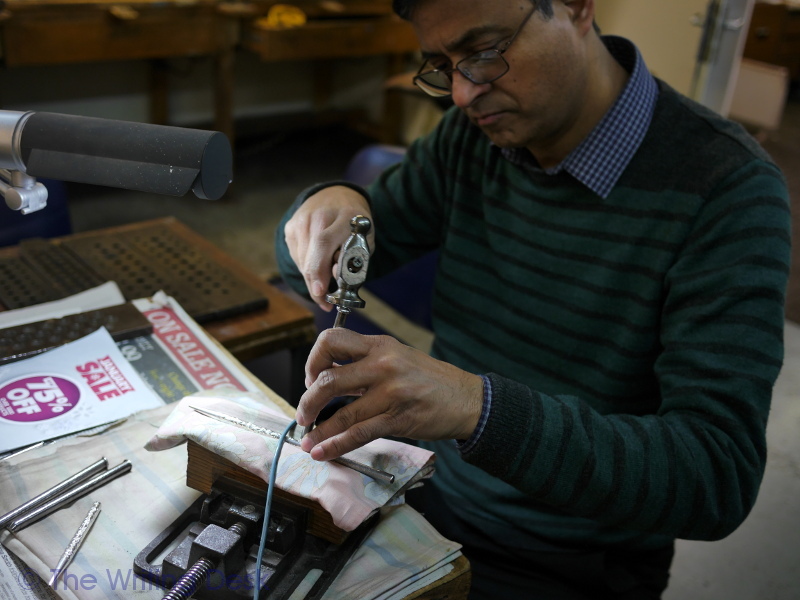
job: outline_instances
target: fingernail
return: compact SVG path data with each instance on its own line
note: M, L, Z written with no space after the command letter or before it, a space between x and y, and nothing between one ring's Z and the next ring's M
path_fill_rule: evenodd
M300 446L303 451L310 453L313 448L314 450L314 445L312 441L306 436L304 436L301 441L301 442Z
M311 289L312 296L318 297L322 295L324 290L323 287L322 283L319 281L315 281L313 282L312 283L312 291Z
M309 453L312 459L319 461L324 460L324 453L322 449L317 446L313 446L310 450Z

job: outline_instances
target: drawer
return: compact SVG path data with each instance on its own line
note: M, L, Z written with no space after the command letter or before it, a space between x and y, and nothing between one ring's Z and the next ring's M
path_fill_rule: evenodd
M265 15L271 7L277 4L288 4L299 9L311 20L321 18L345 18L387 16L392 15L392 0L296 0L287 3L281 0L250 0L250 2L260 15Z
M144 5L116 5L100 3L80 6L33 6L29 9L7 5L11 15L2 25L4 65L11 67L19 66L171 57L205 55L219 51L226 42L226 20L217 14L213 4L180 6L150 4Z
M778 57L795 57L800 58L800 37L793 39L786 38L778 45Z
M785 35L790 36L795 36L800 37L800 9L794 9L790 10L787 10L784 28Z
M263 61L273 61L352 57L412 52L419 48L418 41L410 24L395 17L377 17L361 19L344 19L310 20L304 25L296 28L278 29L260 26L257 18L244 25L243 45L260 56Z

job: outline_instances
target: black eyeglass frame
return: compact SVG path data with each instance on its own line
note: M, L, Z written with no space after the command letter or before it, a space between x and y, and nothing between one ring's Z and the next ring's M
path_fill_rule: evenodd
M434 97L445 97L452 94L452 73L457 70L469 81L477 85L491 83L501 78L510 70L510 66L503 56L511 46L529 20L538 9L538 4L534 1L532 10L528 13L507 42L500 47L492 48L479 51L464 58L451 68L445 70L433 69L423 72L424 67L428 64L428 59L423 63L412 81L424 92ZM495 53L505 66L501 73L486 80L476 80L472 74L462 65L468 61L476 61L476 57L486 53ZM426 75L430 75L434 73L444 75L450 87L442 87L423 79ZM484 63L486 59L482 59ZM442 93L437 93L434 90Z

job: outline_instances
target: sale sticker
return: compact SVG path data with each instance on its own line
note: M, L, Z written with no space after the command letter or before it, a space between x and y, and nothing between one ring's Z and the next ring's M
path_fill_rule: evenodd
M101 328L88 336L32 357L0 366L0 453L113 422L139 411L163 406L163 402L145 383L121 353L111 335L105 329Z
M74 382L64 377L48 375L28 375L5 383L0 389L0 417L8 420L22 423L42 421L65 415L77 405L81 395L79 386Z

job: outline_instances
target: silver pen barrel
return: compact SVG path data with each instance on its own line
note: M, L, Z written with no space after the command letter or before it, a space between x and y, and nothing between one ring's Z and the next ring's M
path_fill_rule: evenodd
M372 467L366 464L341 456L330 461L351 469L380 481L387 483L393 483L395 478L393 474ZM300 442L288 436L284 440L291 445L300 446Z
M89 531L99 514L100 510L100 502L94 502L94 503L76 531L59 560L56 566L52 571L52 576L48 583L50 587L55 589L55 585L58 578L73 560Z
M40 505L45 503L103 471L107 470L108 464L108 460L104 457L96 462L38 495L16 508L0 517L0 528L5 527L9 523Z
M334 459L331 461L356 471L380 481L387 483L393 483L395 478L393 474L372 467L367 465L342 456Z
M9 525L8 530L15 533L38 521L72 502L77 499L102 486L114 479L129 472L133 466L126 460L119 465L91 479L27 513Z

